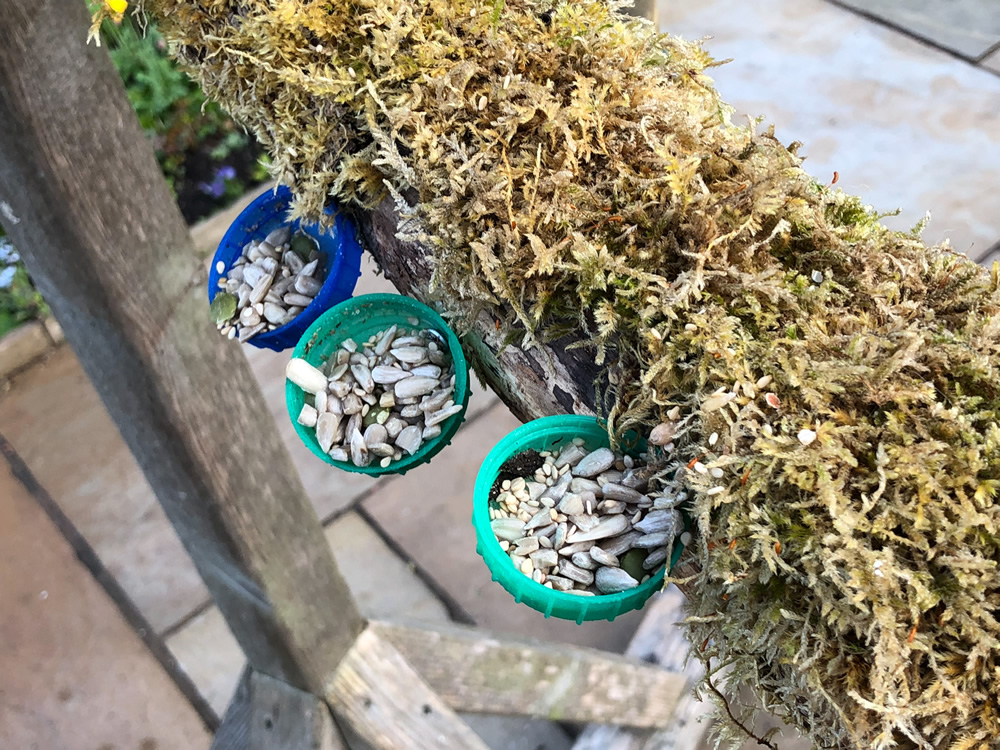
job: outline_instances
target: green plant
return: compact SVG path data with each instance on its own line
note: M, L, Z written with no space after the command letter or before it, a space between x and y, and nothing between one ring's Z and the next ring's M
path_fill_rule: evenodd
M233 153L248 147L250 140L215 102L208 102L201 90L176 64L169 55L166 42L152 23L141 30L134 19L127 16L119 26L109 21L103 25L102 36L108 41L109 53L125 85L128 97L142 126L153 140L159 162L169 184L176 189L188 172L187 159L205 141L215 141L209 152L212 159L222 163ZM227 190L227 198L236 197L246 189L239 183Z
M41 318L48 314L48 308L40 294L34 287L19 256L6 236L2 226L0 226L0 336L29 320Z

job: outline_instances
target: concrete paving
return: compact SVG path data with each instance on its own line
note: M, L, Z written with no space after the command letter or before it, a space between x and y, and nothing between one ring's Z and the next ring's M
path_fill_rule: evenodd
M1000 239L1000 77L823 0L769 0L765 3L748 3L741 0L704 0L698 3L663 0L660 7L661 29L693 40L711 36L706 45L715 59L735 61L710 71L724 99L734 107L739 118L763 116L784 142L804 142L805 169L827 184L837 171L841 189L861 196L880 212L902 209L901 215L884 220L889 227L908 231L929 211L932 219L923 236L933 244L949 238L954 248L978 259Z
M978 66L823 0L772 0L768 2L660 0L661 28L692 38L715 35L708 45L716 57L737 60L712 72L725 98L741 113L769 115L783 140L804 140L808 170L825 180L838 171L843 189L859 193L880 209L905 208L892 225L908 229L930 209L935 218L925 236L935 242L951 235L954 246L979 258L1000 242L1000 75L1000 51L984 55ZM0 747L32 747L24 738L35 732L39 748L203 748L208 739L195 714L66 549L30 497L20 496L0 465L0 531L17 528L15 541L0 540L0 642L19 644L0 674ZM365 611L442 620L451 612L496 630L622 651L642 615L580 626L545 618L517 604L492 581L477 554L470 520L472 483L482 457L517 422L492 395L477 389L458 441L430 464L401 477L379 480L333 471L300 446L284 410L283 355L247 348L246 353L318 514L327 521L327 539ZM222 711L242 664L242 655L70 349L63 347L44 364L18 375L0 401L0 430L99 556L213 706ZM544 723L479 719L474 725L493 747L562 749L569 744L563 731ZM209 249L229 223L226 216L196 229L197 245ZM389 289L368 264L357 293ZM79 685L67 699L55 667L66 658L66 675ZM36 597L41 590L60 592L61 609L48 621L53 602ZM85 745L73 732L78 726L93 727ZM991 35L991 15L973 29ZM931 3L895 2L938 13ZM18 526L11 526L11 507L17 506ZM988 51L989 36L975 44Z
M211 737L197 714L121 615L117 607L78 560L63 535L12 474L5 462L0 461L0 678L0 748L12 750L207 750Z

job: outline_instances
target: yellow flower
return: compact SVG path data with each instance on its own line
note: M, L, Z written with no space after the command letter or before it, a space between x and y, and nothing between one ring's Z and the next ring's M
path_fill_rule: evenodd
M106 0L108 6L114 13L119 14L124 13L128 6L127 0Z

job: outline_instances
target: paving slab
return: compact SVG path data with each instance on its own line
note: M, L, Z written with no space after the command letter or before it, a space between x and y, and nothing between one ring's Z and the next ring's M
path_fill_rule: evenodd
M70 348L63 345L46 362L20 374L0 401L0 431L13 445L29 468L89 543L154 628L161 632L209 597L206 589L132 456Z
M1000 4L992 0L838 0L842 4L880 19L907 32L973 60L980 58L994 45L1000 42Z
M930 210L933 220L923 236L932 243L950 237L955 248L976 258L1000 239L1000 193L996 189L1000 163L1000 77L822 0L771 0L765 3L748 3L741 0L705 0L696 4L661 0L660 29L692 39L713 36L706 46L717 60L734 58L733 62L710 71L726 101L735 106L738 115L764 115L784 142L803 141L807 171L827 182L839 171L839 186L885 212L903 207L903 215L885 220L891 228L910 229Z
M23 750L206 750L211 737L196 713L120 614L115 604L97 584L49 518L10 473L6 464L0 464L0 639L3 666L0 670L0 747Z
M52 345L51 341L41 321L30 321L0 336L0 379L9 377L46 353Z
M448 612L430 589L357 512L348 512L327 527L326 534L335 558L362 612L369 617L395 617L413 620L444 622L449 620ZM218 610L214 605L199 615L168 639L167 645L203 695L221 716L224 712L244 666L243 654ZM494 750L520 750L524 749L567 750L570 745L564 731L548 722L492 717L468 716L467 721Z
M610 622L591 622L580 625L565 620L549 619L529 608L515 603L512 597L493 581L484 563L475 550L476 542L471 520L473 487L480 464L493 446L506 434L521 424L503 404L498 404L458 432L454 443L463 449L442 451L431 463L416 468L400 478L379 487L363 503L364 507L395 542L482 627L496 631L622 652L641 619L641 612L630 613Z
M1000 48L997 51L992 53L983 60L981 64L986 68L997 73L1000 73Z

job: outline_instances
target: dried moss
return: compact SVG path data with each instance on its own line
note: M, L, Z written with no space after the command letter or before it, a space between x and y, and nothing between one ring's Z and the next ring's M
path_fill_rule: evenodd
M725 469L722 481L693 471L684 475L699 528L700 573L690 599L690 637L714 669L726 668L731 689L748 686L822 748L978 748L1000 737L997 697L1000 590L997 489L1000 485L997 371L1000 331L998 279L946 247L926 248L915 234L890 233L860 201L817 183L802 170L798 156L768 133L734 125L705 72L714 62L700 46L662 35L597 1L485 0L144 0L177 54L207 91L269 147L278 177L294 189L298 214L315 218L329 196L370 205L390 192L408 218L400 230L434 249L434 288L456 319L488 305L525 330L524 347L551 331L574 330L613 372L611 432L651 427L677 406L683 414L678 456ZM808 446L797 437L804 428L818 435ZM702 437L715 432L722 437L711 449ZM415 190L414 208L399 197Z

